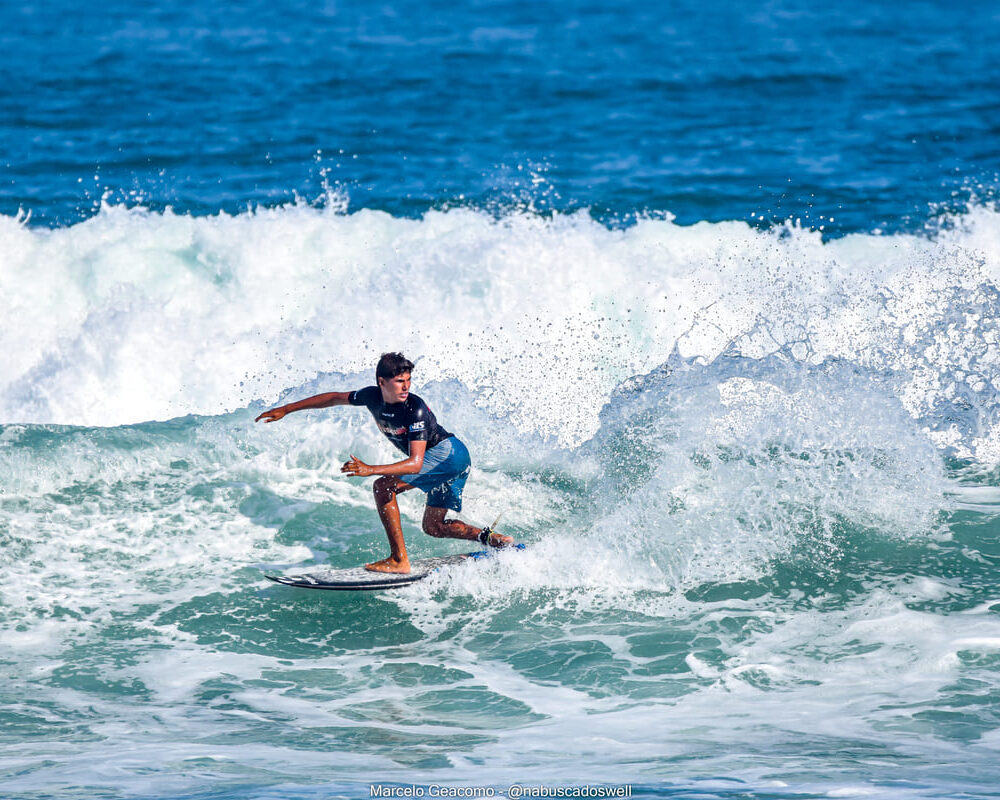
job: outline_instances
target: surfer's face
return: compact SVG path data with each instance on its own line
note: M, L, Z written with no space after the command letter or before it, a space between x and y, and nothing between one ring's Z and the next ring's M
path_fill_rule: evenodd
M404 373L389 379L383 378L378 379L379 386L381 390L384 402L391 404L405 402L409 394L411 378L410 373Z

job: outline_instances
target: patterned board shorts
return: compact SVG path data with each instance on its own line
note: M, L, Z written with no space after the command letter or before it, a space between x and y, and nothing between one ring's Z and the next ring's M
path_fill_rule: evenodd
M418 474L405 476L401 479L406 483L427 492L427 506L448 509L458 512L462 507L462 494L471 466L470 455L465 445L456 437L450 437L443 440L425 452L423 466Z

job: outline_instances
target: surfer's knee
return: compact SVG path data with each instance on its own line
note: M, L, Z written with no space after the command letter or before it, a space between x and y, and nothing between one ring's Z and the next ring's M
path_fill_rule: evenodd
M422 525L423 531L430 536L439 538L446 537L448 532L447 524L442 520L424 518Z
M446 510L428 507L425 512L422 522L422 529L427 534L434 537L451 537L450 529L451 521L445 520Z
M393 499L396 493L396 478L389 476L382 476L375 480L373 486L373 493L377 501L381 504L388 502Z

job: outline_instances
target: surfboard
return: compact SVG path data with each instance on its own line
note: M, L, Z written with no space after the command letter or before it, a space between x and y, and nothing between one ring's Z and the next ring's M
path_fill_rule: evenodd
M395 588L407 585L423 579L438 570L463 563L469 560L486 560L495 555L498 550L492 549L473 552L411 560L411 571L405 574L383 573L366 570L363 566L343 569L321 568L314 572L292 575L271 576L265 575L267 579L284 585L300 588L335 590L375 590ZM510 549L523 550L525 545L517 544Z

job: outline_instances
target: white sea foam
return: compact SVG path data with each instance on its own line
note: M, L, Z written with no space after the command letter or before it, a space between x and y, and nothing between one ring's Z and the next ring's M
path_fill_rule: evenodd
M1000 368L996 291L1000 273L1000 213L977 206L935 235L853 235L825 243L818 233L791 227L762 232L739 222L678 226L669 219L645 219L623 230L609 229L582 213L548 218L518 211L497 217L467 209L428 212L422 219L399 219L370 209L346 214L334 204L323 210L304 205L201 218L113 206L68 229L34 230L11 218L0 219L0 276L5 314L0 336L0 420L14 422L115 425L192 413L217 414L259 400L268 401L325 373L367 373L379 351L399 348L418 361L418 383L452 378L476 393L478 406L502 416L519 430L578 444L598 430L597 412L623 378L651 371L673 352L710 361L729 348L754 359L784 348L791 357L812 364L836 357L870 370L901 372L899 391L906 407L941 442L988 461L1000 459L993 397Z

